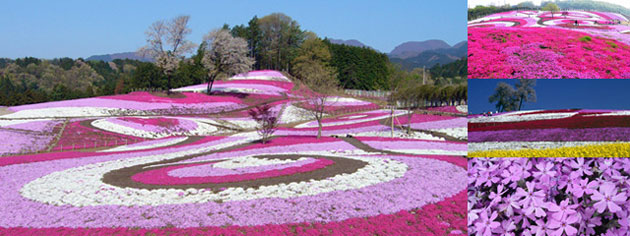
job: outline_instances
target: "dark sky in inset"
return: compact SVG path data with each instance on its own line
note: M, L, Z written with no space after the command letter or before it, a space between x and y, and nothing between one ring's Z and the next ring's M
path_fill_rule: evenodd
M522 110L547 109L567 109L571 108L592 109L601 109L630 110L630 80L622 79L538 79L535 87L537 95L537 102L533 103L525 103ZM469 111L475 114L496 110L495 104L489 103L488 98L493 93L495 88L499 82L505 82L514 86L517 80L513 79L472 79L468 81Z

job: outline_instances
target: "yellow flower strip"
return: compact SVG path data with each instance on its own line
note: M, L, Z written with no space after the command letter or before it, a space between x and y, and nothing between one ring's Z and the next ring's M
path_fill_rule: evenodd
M471 152L467 155L470 157L630 157L630 143L613 143L611 144L587 145L583 146L542 149L532 149L510 150L499 150L479 151Z

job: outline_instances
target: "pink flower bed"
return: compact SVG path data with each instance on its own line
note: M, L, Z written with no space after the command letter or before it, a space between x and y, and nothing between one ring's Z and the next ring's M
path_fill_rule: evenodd
M410 120L412 124L421 124L427 122L440 121L445 120L449 120L454 119L454 117L446 116L433 115L417 114L412 114L411 118ZM394 121L395 125L406 125L410 122L407 115L402 115L397 117Z
M46 149L48 144L53 140L54 134L45 134L29 132L23 132L7 130L0 129L0 155L15 154L28 153L42 151Z
M59 227L25 228L27 227L4 228L0 227L0 233L8 235L238 235L242 234L251 235L346 235L380 234L385 235L415 234L422 235L467 235L466 202L466 192L464 191L434 204L430 204L414 210L402 210L393 214L381 214L374 216L362 218L354 218L336 222L318 223L310 223L306 222L286 224L271 224L252 226L202 227L174 228L155 228L151 229L137 228L126 228L116 227L112 228L96 227L87 228Z
M273 70L259 70L255 71L251 71L246 73L238 74L228 79L231 80L264 80L271 81L269 80L276 81L291 81L286 77L281 73L281 72Z
M467 147L466 143L459 142L445 141L438 141L416 140L402 139L392 138L370 137L357 137L355 138L370 146L376 149L385 150L397 150L420 149L429 149L427 150L437 149L455 151L467 151Z
M7 166L1 168L0 177L13 176L12 181L2 185L3 193L0 204L11 202L10 206L2 206L5 211L0 212L0 225L7 227L28 227L32 228L53 227L93 228L112 227L126 227L155 228L163 227L166 222L170 222L174 227L181 228L197 227L201 224L207 226L218 226L227 224L251 226L273 224L290 224L302 222L318 222L335 224L340 221L392 214L402 211L408 211L438 203L452 196L446 195L435 195L434 189L454 188L449 183L452 179L451 173L431 172L431 168L444 166L446 162L432 161L428 158L405 156L383 156L406 164L411 167L403 177L387 182L362 188L361 191L336 191L310 196L296 197L289 199L274 198L240 201L232 201L220 203L211 202L200 204L168 204L153 206L136 206L132 207L109 205L85 207L53 206L24 199L19 193L21 186L39 176L58 171L79 166L106 161L139 156L140 152L133 155L116 154L104 156L69 159L57 159L54 166L44 162ZM418 176L426 176L430 172L435 181L421 181ZM27 217L15 209L29 209L28 215L45 217ZM402 189L425 189L422 193L411 191L398 191ZM230 212L231 217L222 217L220 212ZM438 212L448 214L449 211L442 210ZM99 212L107 212L110 214L96 214ZM337 209L323 215L321 213ZM295 212L303 212L296 217ZM16 175L16 170L23 174ZM460 218L461 223L466 221ZM389 201L383 201L384 197ZM444 225L444 229L450 228ZM362 210L351 210L355 208Z
M52 132L54 127L62 122L59 120L41 120L39 121L33 121L17 124L5 126L7 128L18 129L47 133Z
M191 93L187 92L181 93L186 97L182 98L172 98L156 96L148 92L134 92L122 95L106 96L100 98L110 99L132 101L144 102L157 103L172 103L191 104L198 103L219 102L223 102L240 103L240 100L234 97L229 97L209 96L205 94L201 93Z
M218 143L232 141L239 138L232 137L214 136L206 136L200 140L189 144L181 144L174 147L161 147L157 148L133 151L113 152L106 153L94 152L75 152L71 151L35 154L23 155L17 155L1 158L0 159L0 167L19 164L23 164L39 162L79 158L97 156L110 156L115 154L128 155L132 153L140 153L144 155L153 155L163 153L166 151L172 151L172 152L185 150L193 148L197 148L210 145L214 145Z
M365 122L359 122L350 124L331 126L326 126L322 128L322 135L326 136L335 135L345 135L349 133L355 133L375 131L376 132L391 129L388 127L380 124L379 121L369 121ZM300 135L313 136L317 135L318 127L306 128L293 128L279 127L275 134L278 135Z
M430 130L435 129L454 128L467 127L467 118L463 117L458 118L448 119L442 120L425 122L417 123L412 123L411 127L414 129L419 129Z
M179 109L205 109L209 110L234 109L243 107L241 99L233 97L227 97L209 96L197 93L186 93L187 98L177 98L173 99L155 96L147 92L136 92L124 95L109 96L50 102L9 107L8 109L12 111L19 111L35 109L56 108L61 108L66 107L73 108L78 107L87 108L91 107L104 108L111 108L140 110L144 111L149 110L178 108Z
M120 118L107 118L106 120L112 123L136 129L141 130L159 133L167 132L180 131L188 131L195 130L198 126L194 121L183 119L178 119L159 117L161 118L148 118L126 117L122 117Z
M427 110L436 111L444 112L457 113L462 113L456 109L456 106L442 106L440 107L431 107L427 108Z

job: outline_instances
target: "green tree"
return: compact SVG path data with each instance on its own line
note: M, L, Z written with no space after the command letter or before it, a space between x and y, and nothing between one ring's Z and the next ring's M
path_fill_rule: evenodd
M518 110L520 111L522 107L523 102L536 102L537 97L536 96L536 92L534 88L536 84L536 80L528 79L519 79L515 85L515 94L516 98L519 102L518 106Z
M308 73L310 73L310 68L312 63L317 63L321 64L325 66L329 66L332 57L327 45L312 32L307 32L305 41L301 44L297 51L296 57L293 60L293 74L300 79L304 79L308 77Z
M286 71L290 69L294 54L296 50L302 42L303 38L303 33L298 23L290 17L282 13L273 13L257 20L257 23L261 32L261 50L258 52L262 53L261 58L261 67L263 68Z
M500 82L495 89L495 91L489 98L489 103L494 103L496 102L495 106L499 112L509 111L513 111L517 108L516 104L517 100L515 98L515 92L514 88L510 85L504 82Z
M554 12L556 12L560 11L560 8L555 3L549 2L541 8L541 10L546 11L550 11L553 17Z

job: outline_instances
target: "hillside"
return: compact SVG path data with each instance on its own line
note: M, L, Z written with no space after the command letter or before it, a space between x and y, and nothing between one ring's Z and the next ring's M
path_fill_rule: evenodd
M338 39L328 38L329 41L334 44L340 44L349 46L362 47L367 47L372 48L359 41L354 39L346 40Z
M125 52L121 53L117 53L100 55L94 55L89 57L84 60L89 61L99 61L110 62L116 59L125 59L136 60L144 62L154 62L153 58L148 57L144 57L136 52Z
M390 58L399 58L404 59L416 56L422 52L431 50L447 48L451 48L451 46L447 43L442 40L428 40L424 41L412 41L403 43L397 46L388 54Z
M467 52L467 43L468 42L464 41L459 43L452 47L444 48L437 49L424 51L415 56L404 59L390 56L390 61L401 65L403 69L408 70L415 68L420 68L424 67L429 68L434 66L438 64L444 65L453 62L466 56Z

